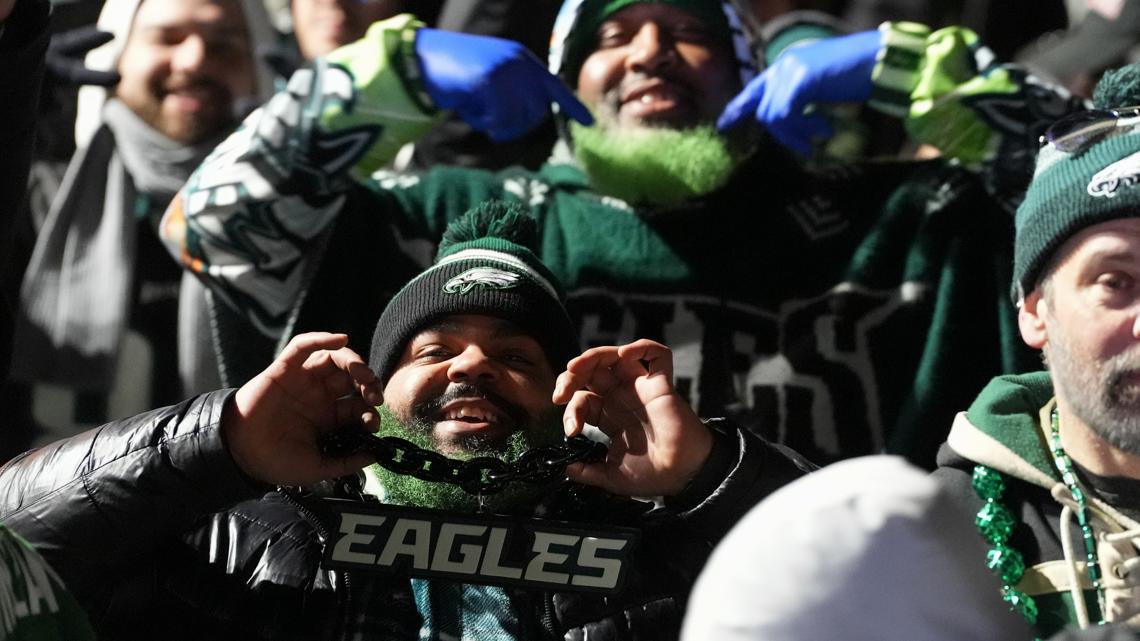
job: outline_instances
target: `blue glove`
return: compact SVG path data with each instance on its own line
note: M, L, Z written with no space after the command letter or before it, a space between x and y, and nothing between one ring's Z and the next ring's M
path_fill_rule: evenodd
M872 86L872 73L883 36L877 30L818 41L786 50L727 105L717 122L717 128L723 132L753 118L765 127L782 144L804 155L810 154L812 138L830 138L835 131L826 117L819 113L805 114L805 108L814 103L833 102L863 102L869 98Z
M497 38L422 28L417 32L415 47L426 90L437 108L453 110L467 123L499 142L519 137L540 124L548 114L551 102L557 103L568 116L586 125L593 125L593 119L588 110L558 78L550 73L535 56L519 43Z

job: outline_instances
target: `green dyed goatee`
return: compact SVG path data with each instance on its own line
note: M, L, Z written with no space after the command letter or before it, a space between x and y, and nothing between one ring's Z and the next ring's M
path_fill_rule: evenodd
M588 127L572 121L570 125L576 159L598 191L633 204L673 205L711 192L726 184L739 163L722 137L709 125L683 130L644 127L628 128L609 127L602 124Z
M480 510L479 497L466 492L452 483L425 481L409 475L395 473L377 464L373 464L364 470L370 481L377 481L383 489L382 499L385 503L435 508L455 512L472 513ZM488 443L460 454L451 453L449 457L464 460L484 456L491 456L510 462L528 450L536 447L561 443L563 439L560 418L563 408L557 407L537 424L515 431L502 443L497 445ZM492 512L509 512L519 507L533 505L549 490L549 486L517 482L509 484L500 491L483 497L483 509ZM381 428L377 436L396 436L407 440L425 449L436 450L430 424L414 421L405 424L385 407L380 407Z

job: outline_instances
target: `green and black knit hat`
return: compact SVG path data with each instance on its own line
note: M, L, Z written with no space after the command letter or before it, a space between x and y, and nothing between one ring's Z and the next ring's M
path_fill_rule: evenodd
M556 19L551 36L548 64L550 71L561 78L571 87L577 87L577 77L583 63L596 45L598 28L606 18L630 5L645 2L670 5L685 10L699 18L715 32L720 33L731 45L736 57L743 87L756 75L756 67L748 36L737 12L730 0L565 0Z
M1039 153L1033 179L1015 217L1015 242L1012 296L1017 303L1036 286L1051 256L1066 240L1084 228L1113 219L1140 216L1140 116L1125 115L1119 118L1105 120L1106 130L1098 133L1091 143L1066 152L1051 143L1043 146ZM1094 101L1099 109L1114 109L1123 114L1122 107L1140 105L1140 63L1106 73L1094 91Z
M440 244L435 263L413 279L392 298L379 319L372 341L369 363L383 383L389 379L407 343L417 332L447 316L462 314L488 315L511 321L540 343L551 366L557 370L580 352L577 334L564 306L564 293L559 282L533 252L537 242L536 222L517 206L499 201L487 201L449 225Z

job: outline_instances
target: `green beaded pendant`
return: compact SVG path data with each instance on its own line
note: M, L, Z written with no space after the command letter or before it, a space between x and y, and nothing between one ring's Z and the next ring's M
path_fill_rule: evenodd
M987 552L986 564L988 568L996 572L1005 584L1015 585L1019 582L1025 571L1025 563L1020 552L1004 544L997 544Z
M993 545L1004 544L1009 538L1016 524L1015 520L1009 509L993 500L988 500L976 516L976 526L986 541Z
M972 484L974 489L978 496L985 500L997 500L1001 498L1005 490L1005 484L1001 474L992 469L979 465L974 468L972 476Z
M1038 612L1036 604L1033 598L1026 594L1013 588L1007 588L1003 590L1003 599L1015 610L1020 613L1025 620L1031 625L1035 624L1038 616Z

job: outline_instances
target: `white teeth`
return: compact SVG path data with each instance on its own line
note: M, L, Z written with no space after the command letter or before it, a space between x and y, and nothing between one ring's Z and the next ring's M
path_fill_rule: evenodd
M488 415L472 408L461 407L450 411L445 414L443 418L446 420L460 420L466 418L472 418L482 422L495 422L494 416Z

